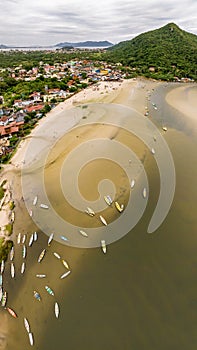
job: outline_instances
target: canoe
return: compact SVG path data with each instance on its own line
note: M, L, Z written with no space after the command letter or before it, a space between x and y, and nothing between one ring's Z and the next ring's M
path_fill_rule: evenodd
M46 253L46 249L43 249L38 258L38 262L40 263L44 257L45 253Z
M95 214L95 213L91 208L87 207L88 208L84 211L90 216L94 216Z
M25 270L25 262L23 262L21 266L21 274L23 274Z
M54 234L52 232L51 235L49 237L48 241L48 245L49 247L52 240L53 240Z
M106 226L107 226L107 222L106 221L102 215L99 216L99 217L102 223Z
M79 230L79 232L82 236L87 237L88 237L88 235L85 231L81 230Z
M38 237L36 230L34 233L34 241L37 241Z
M22 244L24 244L26 240L26 234L24 234L22 240Z
M131 188L133 188L135 184L135 180L132 180L131 183Z
M46 286L45 287L46 291L51 295L54 296L54 292L53 291L50 287Z
M7 293L8 292L4 291L2 296L1 303L2 307L5 307L7 302Z
M24 324L25 328L29 334L30 331L30 326L28 321L27 318L24 318Z
M115 202L115 206L117 210L121 213L124 209L124 205L122 203L120 207L120 205L116 200Z
M53 253L56 258L60 259L61 258L59 254L55 252Z
M12 261L14 257L14 246L12 246L10 253L10 260Z
M29 240L29 248L31 246L34 240L34 234L32 233Z
M62 258L62 262L64 266L68 269L70 269L68 263L63 259Z
M22 256L25 260L26 254L26 247L27 246L23 245L22 250Z
M46 274L36 274L36 277L39 278L45 278L46 276Z
M14 263L11 263L11 277L14 278L15 276L15 270Z
M19 233L17 239L17 244L20 244L21 240L21 233Z
M34 207L37 203L38 198L39 197L35 196L33 202Z
M58 303L56 301L55 304L55 315L57 319L59 316L59 312L60 312Z
M144 188L142 194L145 199L147 194L146 188Z
M71 272L70 270L60 276L60 279L62 279L68 276Z
M18 317L14 310L8 307L6 307L6 309L10 314L12 317L17 318Z
M40 204L40 208L47 209L49 209L49 206L45 204Z
M32 333L28 333L29 337L30 344L32 347L34 343L33 334Z
M101 247L104 254L105 254L107 250L106 245L106 244L105 240L101 240Z
M41 301L41 297L39 293L38 292L34 290L33 294L36 300Z
M69 241L67 240L69 239L64 236L60 236L61 239L65 241Z

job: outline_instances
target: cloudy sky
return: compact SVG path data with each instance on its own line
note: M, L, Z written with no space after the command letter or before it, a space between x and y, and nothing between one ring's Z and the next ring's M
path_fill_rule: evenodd
M91 40L108 40L114 43L130 39L143 32L158 28L170 22L174 22L183 29L192 33L197 34L197 0L110 0L0 0L0 44L19 46L29 45L30 46L37 44L42 45L52 45L57 43L66 41L73 42Z

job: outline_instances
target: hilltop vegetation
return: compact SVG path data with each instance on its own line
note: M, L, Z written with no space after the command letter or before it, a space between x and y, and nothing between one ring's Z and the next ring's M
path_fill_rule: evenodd
M129 66L131 71L144 75L148 77L158 78L166 80L172 80L175 76L179 78L186 77L197 80L197 36L182 30L175 23L170 23L161 28L141 34L133 39L128 41L122 42L108 49L106 56L106 60L115 62L119 62L124 66Z

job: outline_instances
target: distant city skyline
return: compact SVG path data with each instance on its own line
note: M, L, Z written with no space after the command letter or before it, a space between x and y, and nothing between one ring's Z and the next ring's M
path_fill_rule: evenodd
M62 42L75 42L91 40L94 41L101 41L106 40L115 44L121 41L129 40L141 33L156 29L165 25L170 22L174 22L184 30L197 35L197 0L185 0L184 3L179 0L166 0L163 2L156 0L101 0L97 2L90 0L83 1L81 0L35 0L30 2L26 0L0 0L1 4L0 19L0 43L9 46L31 46L35 45L46 46L50 46Z

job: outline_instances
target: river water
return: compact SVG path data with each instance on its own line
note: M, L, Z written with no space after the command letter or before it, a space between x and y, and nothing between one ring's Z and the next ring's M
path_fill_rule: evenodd
M166 86L162 84L152 93L149 107L151 119L161 131L169 147L173 157L176 171L176 187L174 199L167 217L158 229L151 234L147 234L147 228L158 199L160 185L158 169L153 157L148 153L144 144L137 147L138 154L144 165L149 181L149 193L148 204L142 217L137 224L127 235L108 246L106 256L99 247L90 249L70 247L55 241L47 247L48 236L41 232L31 221L22 204L18 203L21 210L16 222L17 232L27 233L28 238L33 231L38 231L38 241L27 248L26 269L24 275L19 274L22 260L22 245L16 245L16 254L14 260L16 268L16 279L11 279L9 271L11 262L7 262L5 274L5 288L8 292L8 304L18 313L18 319L14 319L2 310L8 330L6 350L20 349L25 350L30 347L28 337L23 324L23 317L28 317L35 340L34 348L40 350L69 349L118 350L122 349L159 350L196 350L197 344L197 257L196 212L197 190L195 182L197 174L197 141L194 122L185 120L183 115L167 105L164 98L167 91L175 87L170 84ZM95 170L90 166L82 171L81 178L81 187L90 185L90 201L97 195L91 187L91 179L87 176L87 171L99 173L99 168ZM66 268L52 253L57 251L71 266L71 274L63 280L59 278ZM50 195L56 195L55 176L46 170L45 177L46 185L50 190ZM48 249L44 260L39 264L37 258L44 247ZM60 305L60 316L57 320L54 315L54 306L56 300ZM121 188L125 188L125 204L128 199L128 180L121 182ZM44 286L49 285L55 292L54 298L46 293ZM43 300L39 302L33 298L33 290L39 291ZM35 278L36 273L46 273L46 279ZM129 138L126 132L119 136L121 140ZM162 124L169 128L165 134L161 129ZM152 108L151 101L155 102L159 109ZM60 208L60 215L64 215L64 209ZM105 169L106 175L109 170L106 163ZM136 140L131 141L131 145L136 145ZM112 179L117 182L117 175ZM124 177L120 170L120 178ZM114 172L119 171L114 167ZM69 220L75 220L72 216Z

